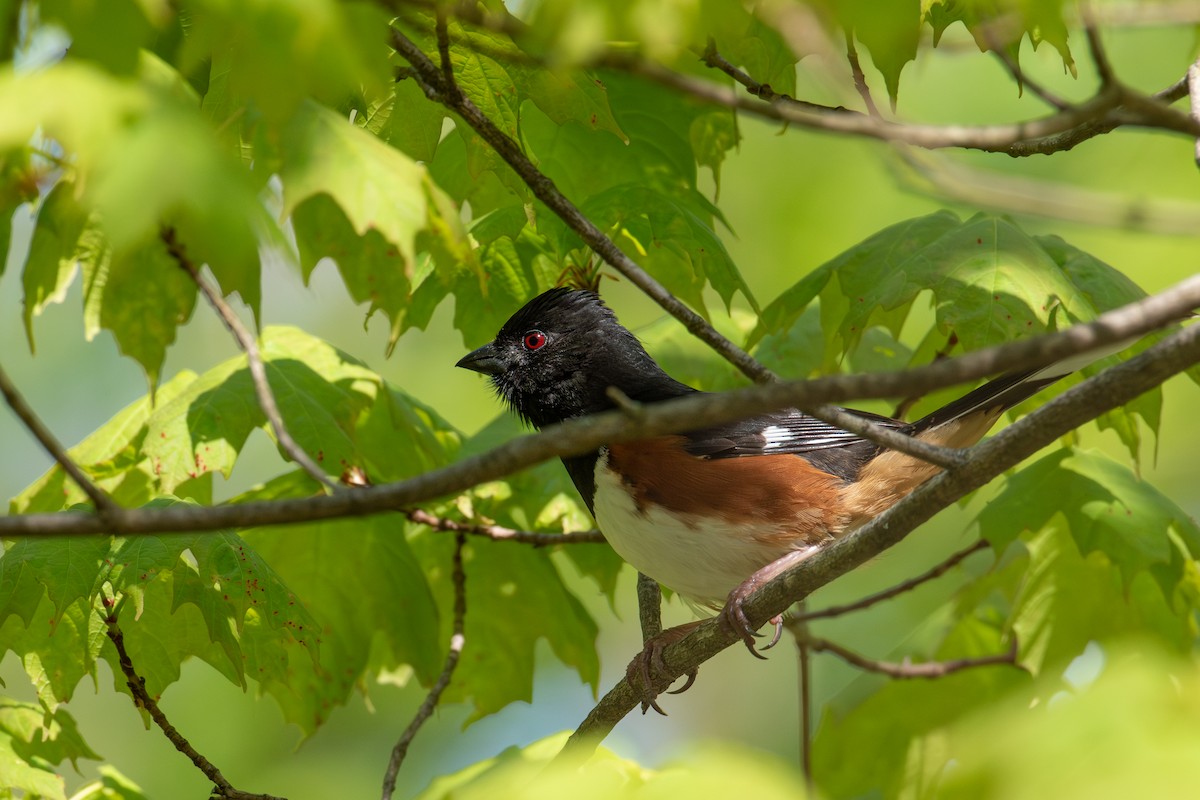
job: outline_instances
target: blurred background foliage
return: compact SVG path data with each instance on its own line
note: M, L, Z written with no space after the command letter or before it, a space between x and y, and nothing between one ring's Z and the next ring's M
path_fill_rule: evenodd
M408 79L390 87L386 21L429 11L401 3L0 0L0 40L16 57L0 78L0 115L7 266L0 274L0 360L61 441L78 443L157 383L160 396L239 355L233 339L186 287L143 280L166 256L154 250L159 222L169 220L250 321L296 327L360 360L358 414L384 407L384 380L403 391L391 401L440 436L421 469L455 453L460 431L465 454L518 433L476 377L452 366L525 298L554 281L578 241L539 206L537 236L528 235L527 189L474 135L450 124ZM1049 157L1019 159L974 152L907 153L877 142L796 129L677 101L623 73L606 73L599 95L575 67L618 45L692 75L710 73L687 48L713 34L723 53L778 90L828 105L856 105L837 26L854 27L870 80L905 119L976 125L1042 116L1046 107L981 46L988 2L839 2L742 4L552 0L513 4L529 52L562 68L567 84L456 48L454 66L464 88L605 228L620 225L637 259L739 342L752 334L757 314L807 275L887 226L948 209L965 221L981 210L1009 215L1029 237L1059 236L1155 292L1195 272L1200 209L1190 140L1126 128ZM1001 570L988 571L990 554L883 607L816 625L816 632L880 658L1002 651L991 609L1023 602L1015 580L1027 559L1050 553L1079 581L1066 587L1078 632L1033 689L1020 673L975 672L932 683L888 684L821 655L815 661L818 777L829 796L1028 796L1031 784L1058 795L1125 796L1153 775L1156 796L1185 795L1196 731L1190 615L1148 644L1138 637L1170 617L1147 574L1113 590L1101 554L1077 553L1051 509L1049 528L1008 550ZM401 773L400 794L520 795L555 739L483 769L477 762L575 725L639 646L631 572L566 549L544 563L512 564L526 554L477 545L476 609L504 592L504 572L554 568L567 588L537 586L542 619L509 619L520 656L493 649L474 673L536 662L532 686L505 675L531 703L480 695L441 708ZM334 710L309 739L289 726L323 697L309 694L292 706L259 700L196 658L162 697L166 714L239 787L297 798L374 795L392 743L419 701L447 629L396 623L423 657L396 670L387 654L354 649L355 635L330 645L363 669L369 697ZM762 664L733 648L703 667L697 686L669 704L670 718L628 717L606 743L613 753L592 766L597 797L617 782L638 796L729 796L728 775L748 776L763 795L795 796L798 740L795 660L782 651ZM102 661L97 693L83 683L66 704L87 746L64 734L63 757L80 757L67 792L99 776L88 745L154 797L203 796L207 783L157 732L148 732ZM764 337L755 353L786 376L831 369L880 369L927 358L935 313L924 296L890 333L874 327L847 356L811 313ZM1121 80L1148 92L1174 83L1196 56L1195 9L1169 3L1097 3L1108 54ZM1012 3L1025 34L1003 46L1029 75L1059 96L1082 101L1098 84L1069 3ZM975 517L1017 483L989 487L813 599L814 606L845 601L905 579L975 539ZM1166 386L1159 438L1142 430L1138 474L1192 515L1200 506L1194 479L1196 385L1179 377ZM606 300L678 377L711 389L742 382L625 280L601 279ZM308 556L354 536L364 564L389 546L379 522L310 525L287 544L267 531L244 534L286 580L304 582ZM230 475L174 491L206 501L306 490L275 480L288 468L263 430L250 423ZM511 496L537 497L554 528L587 526L577 507L553 504L565 481L554 464L507 487L484 487L471 503L508 525L535 524ZM0 414L0 496L19 496L52 463L12 416ZM73 281L56 253L89 230L100 214L108 254L97 254ZM1079 444L1129 462L1129 426L1080 432ZM12 653L0 663L6 703L38 699ZM561 614L597 622L598 663L582 641L550 631ZM63 226L36 234L31 200L61 205ZM425 596L387 595L396 605L447 604L444 574ZM432 539L413 548L422 569L444 558L448 542ZM997 700L965 720L951 707L961 695ZM662 228L677 234L677 250L655 254L645 237ZM28 730L27 707L12 707L0 731ZM415 467L376 455L381 474L398 479ZM1070 468L1093 473L1109 462L1085 453ZM404 27L431 54L436 51L429 27ZM341 164L386 165L370 182ZM1190 561L1172 578L1183 592L1196 580ZM1007 179L1024 191L1016 199L986 188ZM485 26L481 48L513 46ZM320 606L354 610L353 599L328 595ZM670 602L667 623L691 618L686 607ZM479 275L503 275L484 296ZM30 277L39 252L53 268ZM284 330L279 352L302 346ZM865 767L854 753L886 754ZM566 791L552 775L545 796ZM678 149L649 149L670 136Z

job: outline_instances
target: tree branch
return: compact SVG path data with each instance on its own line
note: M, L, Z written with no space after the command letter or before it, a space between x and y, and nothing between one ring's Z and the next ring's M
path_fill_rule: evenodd
M48 453L64 470L92 501L98 513L103 519L119 508L109 495L97 486L90 478L70 457L61 444L28 404L0 366L0 392L14 413Z
M936 445L899 432L831 405L825 404L813 407L804 407L804 411L814 417L884 447L898 451L946 469L953 469L961 465L966 457L967 450Z
M974 553L986 549L990 546L987 541L981 540L953 554L942 562L922 574L880 592L873 594L851 603L834 606L814 611L801 613L793 618L802 621L829 618L864 609L912 590L924 583L935 579L943 575Z
M1089 378L974 448L971 459L957 470L940 473L883 514L839 540L819 549L791 570L764 584L747 599L742 608L753 625L761 625L793 604L901 541L907 534L942 509L1001 474L1080 425L1162 383L1166 379L1200 361L1200 328L1195 326L1176 333L1133 358ZM591 711L569 740L570 759L588 752L640 701L639 692L622 679ZM707 620L685 639L664 649L663 656L667 680L689 672L741 638L721 626L717 620Z
M466 532L457 530L453 556L452 575L454 602L451 640L442 671L412 720L406 728L393 748L385 774L381 800L390 800L394 792L397 774L407 754L408 748L423 724L432 714L442 694L449 684L465 645L464 626L466 610L465 572L463 566L463 550Z
M932 125L891 121L842 107L832 107L801 100L774 91L725 59L710 42L701 57L705 64L729 75L757 100L740 96L734 89L685 75L627 53L608 51L582 66L617 69L633 73L706 102L724 106L765 118L808 128L908 144L927 149L964 148L1021 157L1065 151L1089 139L1127 125L1157 128L1200 137L1200 121L1170 110L1166 105L1183 96L1180 81L1150 97L1112 80L1104 84L1096 96L1081 105L1069 105L1030 83L1030 88L1057 108L1049 117L1003 125ZM461 20L517 40L526 35L528 29L513 16L482 15L476 8L461 6L452 12ZM471 40L466 45L497 58L543 64L529 53L489 48L489 43ZM1091 48L1101 74L1112 75L1102 49ZM385 4L399 12L405 9L394 1ZM408 5L429 6L421 1Z
M865 671L876 673L899 679L936 679L965 669L997 665L1016 665L1017 643L1014 637L1011 648L1005 653L983 657L916 663L906 660L900 663L889 662L871 659L826 639L820 638L810 638L807 643L808 647L817 652L827 652L837 656L848 663Z
M1200 120L1192 120L1168 108L1166 104L1177 98L1178 83L1148 98L1115 82L1105 84L1093 98L1079 105L1068 106L1047 117L1019 123L979 126L957 125L929 125L895 122L847 109L819 106L778 93L735 68L714 51L706 53L704 62L729 74L763 103L740 95L734 89L674 72L656 64L632 59L610 63L703 101L785 123L831 132L905 143L926 149L962 148L1001 153L1016 157L1065 151L1086 140L1126 124L1158 127L1195 136L1200 135ZM1136 113L1123 113L1125 105L1136 105Z
M1200 60L1198 60L1188 69L1186 84L1190 102L1190 117L1200 126ZM1200 166L1200 137L1196 137L1195 158L1198 166Z
M107 635L116 649L119 665L135 703L146 711L176 749L189 758L192 762L216 787L213 796L230 800L284 800L271 795L243 792L233 787L216 766L199 753L177 729L171 724L154 699L145 689L145 681L136 671L125 647L123 633L118 625L115 611L106 611L104 617ZM111 609L113 601L105 596L104 602Z
M596 253L685 326L688 331L702 340L749 377L759 382L773 379L774 375L679 300L634 262L586 217L522 151L519 145L503 132L464 95L450 93L439 70L417 46L402 33L392 29L392 45L411 65L426 95L457 114L493 148L529 187L531 191Z
M1042 365L1079 353L1141 335L1188 315L1200 302L1200 276L1192 276L1169 290L1103 314L1091 323L1076 325L1055 333L990 348L916 368L893 372L830 376L812 380L764 384L721 393L701 394L646 406L636 420L619 410L574 420L511 441L492 450L407 480L323 496L252 502L211 507L180 505L164 508L116 509L106 521L93 514L72 511L0 517L0 536L162 533L270 525L366 515L406 508L502 477L550 458L582 454L604 445L725 423L787 407L808 407L853 399L883 399L917 394L999 373ZM969 464L954 471L971 473Z
M259 405L269 423L279 445L307 474L331 492L336 492L341 489L294 440L287 429L273 395L256 339L246 328L218 291L201 277L196 266L187 255L183 245L178 239L174 228L164 226L160 235L169 253L176 262L191 278L245 353L250 373Z
M480 536L497 541L512 541L530 544L537 547L565 544L592 543L602 543L606 541L598 530L579 531L561 534L516 530L494 524L469 524L433 515L421 509L410 509L403 512L410 521L439 530Z

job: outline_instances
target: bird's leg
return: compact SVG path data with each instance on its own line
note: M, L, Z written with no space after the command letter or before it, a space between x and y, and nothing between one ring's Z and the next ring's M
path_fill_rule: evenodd
M640 621L644 646L642 651L631 661L626 670L626 681L634 688L641 687L642 697L641 705L643 714L651 707L664 716L665 712L655 702L658 693L655 689L656 678L662 679L667 670L662 655L664 648L680 640L700 623L694 623L663 631L661 620L661 590L658 582L639 571L637 589ZM694 669L688 673L686 682L683 687L670 693L681 693L691 686L698 672Z
M641 686L641 704L643 715L650 707L663 716L667 714L656 702L659 691L654 687L669 671L663 659L663 652L665 648L683 639L704 621L698 620L664 630L646 640L642 651L631 660L626 670L626 679L630 686L636 689ZM671 694L679 694L691 687L697 675L697 670L693 669L687 673L687 680L681 688L667 692Z
M766 659L756 647L754 639L758 634L744 613L743 604L747 597L767 582L789 570L813 553L816 548L809 547L802 550L792 551L756 571L746 580L730 592L725 605L719 614L720 624L729 631L740 637L752 655L761 659ZM772 639L762 650L769 649L777 644L782 634L782 615L776 615L768 621L774 625L774 633Z

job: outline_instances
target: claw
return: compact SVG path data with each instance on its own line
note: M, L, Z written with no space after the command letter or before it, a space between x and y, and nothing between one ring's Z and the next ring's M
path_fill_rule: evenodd
M689 689L694 683L698 674L698 669L693 669L685 675L687 679L684 685L678 689L668 690L667 694L681 694Z
M766 661L766 656L761 655L755 645L754 639L757 635L743 611L741 598L736 589L731 595L720 614L720 620L723 627L741 638L747 649L755 657Z
M626 681L636 690L640 688L641 694L641 708L644 715L650 708L664 716L668 714L655 702L659 693L655 688L655 675L663 676L669 673L663 657L663 652L666 647L682 639L701 622L697 621L666 630L646 641L642 651L636 655L626 668ZM697 674L696 669L687 673L685 684L681 688L666 692L672 694L679 694L691 687L695 681Z
M777 615L768 621L774 626L774 632L770 642L761 648L763 650L769 650L778 644L781 638L783 630L783 626L782 615Z

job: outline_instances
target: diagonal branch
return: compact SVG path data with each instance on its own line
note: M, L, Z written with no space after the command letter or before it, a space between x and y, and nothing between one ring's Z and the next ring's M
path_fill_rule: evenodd
M796 615L794 619L804 621L834 617L864 609L912 590L925 583L945 574L968 557L990 546L988 542L981 540L953 554L942 562L921 574L894 586L851 603L829 607Z
M1200 276L1193 276L1168 290L1103 314L1091 323L1075 325L1059 332L990 348L916 368L893 372L830 376L812 380L764 384L721 393L701 394L647 406L634 418L619 410L574 420L511 441L492 450L406 480L323 496L206 507L179 505L164 508L116 509L106 520L89 513L63 512L0 517L0 535L82 535L101 532L124 534L178 532L267 525L367 515L405 508L456 492L552 458L588 453L600 446L729 422L787 407L804 407L863 398L884 399L921 393L999 373L1042 365L1150 332L1184 316L1200 304ZM973 474L967 465L954 473ZM1145 363L1141 357L1125 363Z
M839 540L815 552L791 570L764 584L748 598L743 607L752 625L759 626L816 590L888 549L942 509L1011 468L1075 428L1157 386L1171 376L1200 361L1200 327L1192 327L1176 333L1133 358L1084 381L974 448L971 459L959 469L939 474L875 519ZM567 742L573 759L591 750L640 700L639 692L623 679L601 699ZM704 661L741 639L714 620L708 620L680 642L665 648L662 657L667 670L663 678L672 680L697 668Z
M452 580L454 595L452 634L447 654L442 671L412 720L401 735L392 751L383 781L382 800L390 800L394 792L397 774L407 754L408 748L423 724L433 714L441 695L447 687L456 668L465 645L464 626L466 610L465 572L463 566L463 549L465 545L465 532L458 530L452 560Z
M169 253L181 269L188 273L206 299L218 314L245 353L259 405L269 423L279 445L307 474L332 493L341 490L295 441L287 430L269 384L265 367L255 337L251 334L217 290L202 278L196 266L187 255L173 228L164 226L160 235Z
M457 114L492 147L529 187L531 191L595 252L685 326L689 332L698 337L756 382L774 379L773 374L680 301L632 260L564 195L558 190L553 181L538 169L515 141L502 131L465 95L448 90L443 75L422 51L402 33L393 28L391 32L393 48L412 65L415 76L426 95Z
M146 690L144 678L137 674L125 646L123 633L117 622L115 611L105 615L106 633L116 649L119 666L126 679L126 683L137 705L145 710L175 748L189 759L216 787L211 797L227 800L284 800L271 795L243 792L233 787L216 766L196 750L184 736L172 725L154 699ZM104 601L107 606L112 606L112 600L106 597Z
M14 413L48 453L64 470L92 501L101 518L120 508L111 497L94 483L90 478L70 457L61 444L28 404L2 368L0 368L0 392Z

